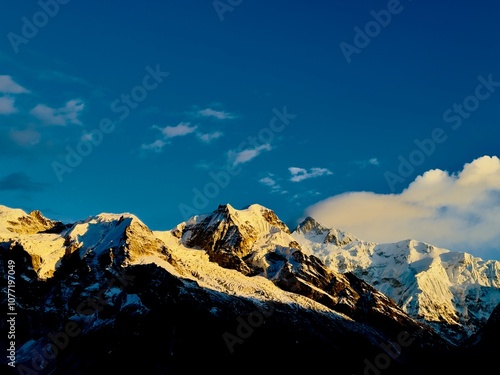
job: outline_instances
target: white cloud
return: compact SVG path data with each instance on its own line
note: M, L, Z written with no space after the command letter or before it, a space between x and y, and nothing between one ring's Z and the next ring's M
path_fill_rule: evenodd
M14 81L11 76L7 75L0 75L0 92L6 94L14 94L29 93L30 91L26 89Z
M264 144L257 147L251 149L247 149L238 152L230 151L228 155L230 160L232 160L234 166L248 162L256 157L263 151L271 151L271 144Z
M500 260L500 159L495 156L484 156L464 165L462 172L452 173L437 169L428 171L417 177L401 194L378 194L370 192L350 192L328 198L308 208L305 212L324 225L349 231L363 239L378 242L394 242L410 238L422 241L453 250L474 253L481 257L495 256Z
M39 104L30 111L30 114L49 125L57 125L64 126L71 124L81 125L81 122L78 117L85 107L84 103L80 100L75 99L69 101L62 107L55 109L47 106L43 104Z
M287 193L287 192L283 190L276 180L274 179L272 174L267 175L269 176L264 177L259 180L260 183L271 188L271 192L276 193L280 192L279 193L283 194Z
M3 96L4 97L0 97L0 115L6 115L18 112L18 111L14 104L15 101L14 98Z
M209 143L214 140L221 137L223 134L222 132L216 131L215 132L209 133L198 133L197 136L200 140L206 143Z
M185 136L191 134L195 134L198 139L203 142L208 143L222 136L224 133L217 131L211 133L207 133L195 132L199 128L196 126L191 126L190 123L180 123L175 126L167 126L163 128L154 125L153 128L158 130L163 134L163 139L160 139L148 144L142 144L140 149L147 150L157 152L161 152L165 145L169 144L171 138Z
M167 126L163 128L156 126L153 127L161 131L163 135L167 138L171 138L180 136L184 136L194 132L197 128L197 126L190 126L190 123L181 123L176 126Z
M198 114L203 117L212 117L220 120L231 119L235 116L227 112L223 111L214 110L210 108L205 108L207 109L199 110Z
M259 180L259 182L267 186L272 187L276 186L277 182L270 177L264 177Z
M32 128L21 130L14 129L10 131L9 135L12 140L18 144L25 147L32 146L38 144L41 138L41 134Z
M29 91L14 81L11 76L7 75L0 75L0 93L5 94L0 97L0 115L6 115L11 114L19 112L18 111L14 104L16 99L9 95L16 94L29 93Z
M195 164L195 168L205 170L211 170L218 167L212 165L214 164L205 160L200 160Z
M141 145L141 149L149 151L157 152L161 152L166 144L167 143L162 140L157 140L149 144L143 144Z
M288 168L292 176L289 181L295 182L299 182L308 179L318 177L325 175L331 175L332 173L331 171L325 168L313 168L309 171L303 168L293 167L289 167L291 168Z

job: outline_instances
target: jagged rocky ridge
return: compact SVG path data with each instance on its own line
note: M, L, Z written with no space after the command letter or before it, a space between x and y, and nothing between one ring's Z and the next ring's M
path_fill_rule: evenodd
M173 374L204 370L230 374L248 365L266 373L272 371L319 371L327 365L337 374L361 374L388 350L392 355L384 374L417 374L431 369L422 358L439 363L431 368L453 368L455 347L425 324L409 316L389 298L353 274L341 274L331 270L317 257L305 254L284 223L269 209L255 204L241 211L225 205L208 215L193 218L169 231L153 232L132 214L103 214L70 224L60 224L38 229L39 219L30 224L25 213L2 207L0 217L0 272L4 280L8 259L16 262L17 318L17 365L28 374L80 374L141 371L150 374ZM389 347L398 348L398 337L407 332L410 344L391 352ZM49 359L39 356L52 343L59 351ZM19 233L13 230L12 222L24 223L25 229ZM4 369L12 370L2 358Z
M223 267L237 270L247 275L262 276L271 280L281 289L305 296L354 319L388 330L394 334L406 327L413 327L421 333L426 332L430 335L435 334L408 316L390 299L365 282L350 273L342 274L329 269L315 255L306 255L291 235L287 226L270 210L259 205L253 205L244 210L236 210L229 205L221 205L214 213L183 226L181 234L182 242L187 247L204 249L208 254L210 259Z

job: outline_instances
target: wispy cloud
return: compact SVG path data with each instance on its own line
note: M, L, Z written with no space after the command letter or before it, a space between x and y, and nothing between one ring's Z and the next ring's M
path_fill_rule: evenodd
M223 134L222 132L216 131L215 132L209 133L197 133L197 135L198 139L202 141L202 142L209 143L216 139L220 138Z
M30 111L30 114L42 121L48 125L54 125L65 126L69 124L81 125L81 122L78 117L85 107L83 101L76 99L68 101L63 107L55 109L40 103Z
M159 127L155 124L152 128L160 131L163 137L162 139L158 139L151 143L145 143L141 145L141 149L147 151L161 152L167 144L171 143L171 138L186 136L191 134L195 135L197 139L205 143L209 143L216 139L221 137L224 133L217 131L209 133L197 132L198 126L193 126L188 122L184 123L184 122L174 126Z
M325 168L311 168L309 172L307 169L296 167L290 167L288 169L292 176L289 181L295 182L299 182L308 179L322 176L327 175L331 175L332 173L331 171Z
M40 191L45 190L46 184L36 182L31 179L28 175L23 172L17 172L8 175L0 179L0 191L13 191L36 192Z
M368 166L380 166L380 161L377 159L379 158L371 158L367 160L356 161L352 162L357 165L361 168L365 168Z
M167 126L163 128L157 126L153 126L153 128L160 130L163 135L167 138L171 138L188 135L196 131L197 127L198 126L191 126L190 123L181 123L176 126Z
M22 130L12 129L9 134L9 137L17 144L21 146L33 146L39 143L41 136L39 132L32 128Z
M276 181L271 178L272 177L264 177L259 180L259 182L267 186L271 187L275 187L277 185Z
M12 95L29 93L30 91L20 85L14 81L10 75L0 75L0 93L4 95L0 95L0 115L7 115L19 112L15 105L15 99Z
M195 168L205 170L213 170L214 168L218 168L213 164L215 163L204 160L200 160L195 164Z
M31 92L14 81L10 75L0 75L0 93L9 94L17 94L28 93Z
M143 144L141 145L141 149L144 150L156 152L161 152L166 144L166 142L162 140L157 140L153 142L148 144Z
M246 149L242 151L234 152L236 151L229 151L228 156L232 162L234 166L248 162L256 157L264 151L271 151L271 144L264 144L257 147L253 148Z
M18 112L18 111L14 104L15 100L14 98L6 96L0 96L0 115L5 115L12 114Z
M258 181L262 184L269 187L273 193L279 192L282 194L284 194L288 192L283 190L282 189L278 182L273 178L275 176L272 174L268 174L268 176L262 178Z
M224 111L215 110L211 108L207 108L202 110L198 111L198 115L202 116L203 117L210 117L215 118L221 120L231 119L235 117L234 115L228 112Z

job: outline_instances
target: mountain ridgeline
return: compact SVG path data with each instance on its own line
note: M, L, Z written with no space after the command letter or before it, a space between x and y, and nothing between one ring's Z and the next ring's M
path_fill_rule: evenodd
M338 229L325 227L309 217L291 231L271 209L255 204L239 210L226 203L208 214L196 216L167 231L151 231L136 215L103 213L72 223L63 223L45 218L40 211L30 212L0 206L0 272L3 280L14 279L14 283L2 285L2 304L16 312L14 321L2 320L1 327L16 337L1 344L3 352L11 354L0 361L5 371L18 374L84 374L139 371L150 374L173 374L212 370L226 375L248 367L263 373L331 370L334 374L429 374L452 371L458 374L488 368L499 348L495 339L500 332L500 262L484 260L411 240L388 244L366 242ZM8 292L15 290L15 304Z

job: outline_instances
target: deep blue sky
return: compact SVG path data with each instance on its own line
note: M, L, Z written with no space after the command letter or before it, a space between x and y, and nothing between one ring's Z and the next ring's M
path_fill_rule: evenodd
M102 212L133 212L153 229L169 229L186 218L179 205L200 213L212 211L218 204L229 203L238 209L255 202L271 208L292 227L311 204L344 192L365 191L381 194L400 193L419 175L436 168L455 173L478 157L498 155L500 116L496 88L479 92L488 98L467 103L475 108L456 130L442 118L445 111L474 93L481 77L500 82L499 5L497 1L346 1L232 1L231 10L217 12L212 1L188 1L70 0L45 19L40 3L3 0L0 17L0 118L0 204L27 210L39 209L53 219L76 220ZM85 131L96 129L104 118L115 121L124 116L71 172L55 173L54 166L64 165L68 147L76 149ZM387 180L387 171L398 175L399 155L407 158L416 147L415 140L429 138L436 128L443 128L447 137L407 176L391 184ZM194 205L195 189L203 192L216 174L230 166L238 169L234 176L206 201ZM363 31L369 25L373 38L346 59L339 45L344 42L355 47L356 26ZM156 88L146 91L140 88L149 68L169 73ZM126 113L120 100L132 90L147 97ZM269 130L274 108L281 112L285 106L290 117L289 124L274 123L274 130ZM375 28L373 10L387 16L388 7L394 11L386 25ZM30 35L26 20L38 23L37 35ZM249 137L257 137L257 141L240 146ZM155 81L147 81L151 89Z

